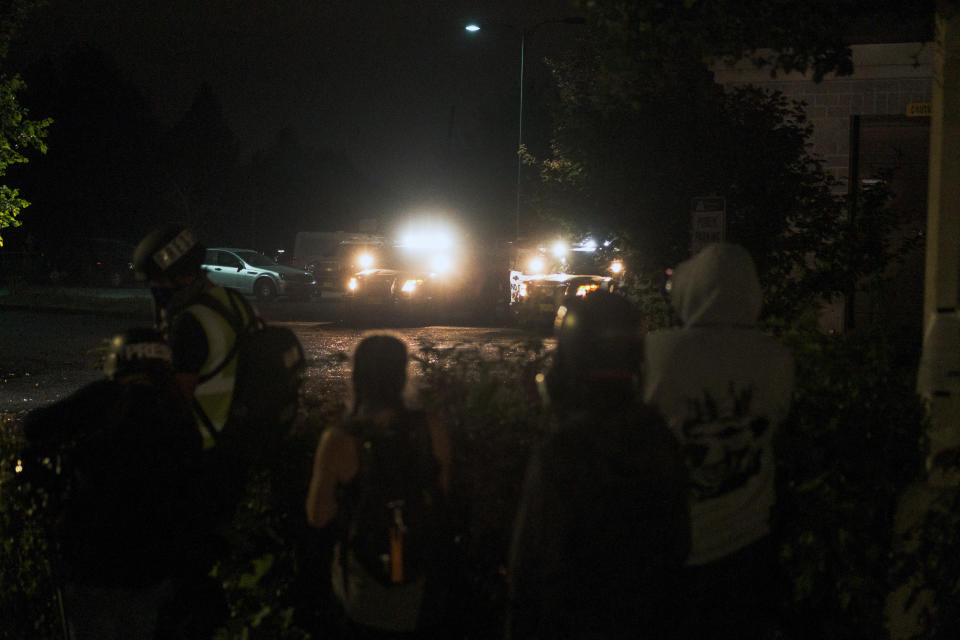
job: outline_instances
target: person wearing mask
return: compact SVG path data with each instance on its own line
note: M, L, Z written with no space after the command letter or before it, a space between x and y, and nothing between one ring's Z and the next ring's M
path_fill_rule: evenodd
M406 345L395 337L380 334L366 337L357 345L353 358L353 408L342 424L326 428L317 447L305 505L308 524L317 527L335 526L338 540L333 550L331 587L347 618L348 636L358 638L413 638L444 637L440 629L444 613L444 571L450 540L445 504L451 488L451 442L443 423L420 411L407 409L403 399L408 361Z
M176 223L167 223L153 230L140 241L134 253L134 265L138 278L148 282L154 301L155 322L170 344L172 363L178 386L192 408L195 426L202 438L203 448L202 464L194 479L193 498L200 506L195 512L193 525L198 532L197 543L192 551L187 570L178 577L174 601L161 617L161 633L169 637L210 636L229 614L222 590L209 576L211 568L228 551L227 534L237 507L243 496L252 461L250 450L258 444L230 422L238 364L237 352L238 332L246 329L258 319L255 310L241 295L209 281L202 270L205 249L190 229Z
M508 565L508 606L506 636L509 640L596 638L600 639L672 638L678 621L680 572L690 544L686 473L676 442L656 412L636 402L640 350L640 319L626 298L606 292L594 292L559 308L556 352L550 370L540 380L557 428L534 451L529 464L515 523Z
M248 327L255 321L256 313L243 297L211 282L206 277L201 266L206 251L190 229L171 223L159 227L143 238L135 250L134 264L138 277L148 282L154 301L156 324L167 335L172 351L177 379L184 394L192 402L205 449L212 449L222 435L228 419L237 364L233 349L237 338L235 326ZM201 304L202 299L213 302Z
M105 377L84 387L63 400L31 412L24 421L24 434L35 459L59 459L53 537L60 554L52 566L64 585L64 601L69 637L75 640L153 639L161 606L171 598L176 570L194 542L190 526L194 505L186 498L192 489L191 479L202 452L189 404L176 386L170 349L157 330L132 329L113 338L104 368Z
M691 551L686 564L688 637L719 637L758 638L775 622L777 555L771 535L770 513L775 501L773 438L778 425L788 413L793 385L793 361L790 352L757 326L763 295L752 258L742 246L722 243L710 245L675 269L670 285L670 298L683 326L650 333L645 337L644 401L660 410L681 445L691 481Z

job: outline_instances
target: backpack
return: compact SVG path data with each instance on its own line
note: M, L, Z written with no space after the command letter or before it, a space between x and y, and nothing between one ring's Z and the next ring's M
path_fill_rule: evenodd
M342 505L341 538L335 548L332 578L333 589L349 617L365 625L387 630L410 631L431 620L441 606L439 602L424 602L426 585L438 577L445 563L444 550L448 541L444 498L439 482L439 465L433 456L428 428L424 413L403 410L388 425L378 425L370 420L352 420L344 428L359 440L357 475L337 500Z
M288 328L265 323L239 293L227 288L232 310L211 296L204 296L196 302L214 310L230 323L236 334L236 340L231 350L217 368L199 380L203 382L215 376L236 357L237 367L225 437L231 438L250 453L264 453L264 443L269 447L276 445L283 433L293 422L297 415L305 358L302 346L293 331ZM251 320L245 327L242 322L241 306Z

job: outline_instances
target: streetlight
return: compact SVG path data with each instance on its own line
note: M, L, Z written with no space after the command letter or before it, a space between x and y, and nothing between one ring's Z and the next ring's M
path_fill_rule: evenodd
M504 27L519 31L521 36L519 87L520 91L519 104L517 165L516 204L516 240L520 239L520 211L521 187L522 157L521 153L523 142L523 99L524 79L525 47L526 39L532 35L537 28L549 24L583 24L587 21L582 17L571 16L562 18L545 20L525 28L521 28L508 24L495 22L491 23L470 23L465 26L465 30L471 33L476 33L486 26Z

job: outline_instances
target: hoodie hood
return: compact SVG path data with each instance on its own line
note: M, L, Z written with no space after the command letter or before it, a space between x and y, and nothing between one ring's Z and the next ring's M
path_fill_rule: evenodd
M685 327L708 324L745 325L755 325L761 309L762 293L753 259L743 247L733 244L710 244L693 257L680 264L674 271L671 288L671 300Z

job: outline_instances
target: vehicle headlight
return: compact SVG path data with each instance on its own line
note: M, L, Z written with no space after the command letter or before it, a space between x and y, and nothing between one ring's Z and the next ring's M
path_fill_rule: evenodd
M351 277L348 282L347 286L348 290L352 291L356 291L358 287L358 281L356 277Z
M526 283L521 283L518 288L518 296L521 297L526 297L528 292Z
M613 274L619 274L623 272L624 267L623 263L618 260L611 263L610 269Z
M368 252L359 253L356 259L358 265L363 269L367 269L373 267L375 260L373 254Z
M594 283L592 284L581 285L577 288L576 295L581 297L585 296L590 292L597 290L599 287L599 285Z
M411 279L405 281L400 290L406 293L413 293L416 289L422 282L421 280L415 280Z

